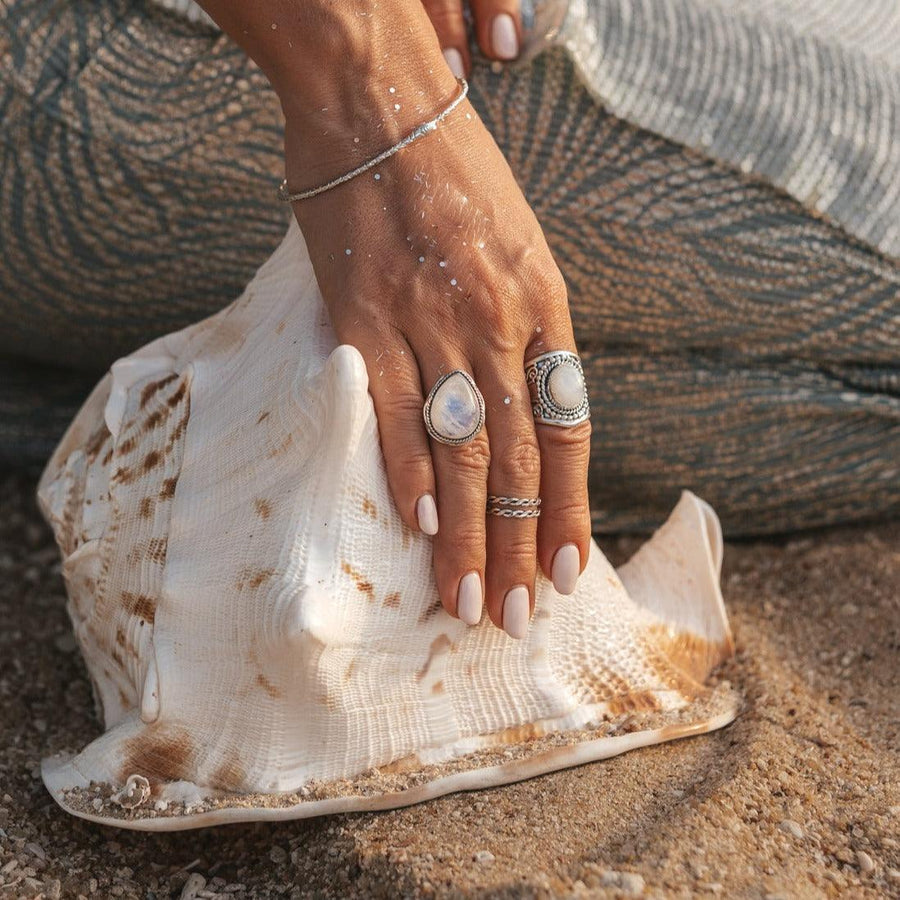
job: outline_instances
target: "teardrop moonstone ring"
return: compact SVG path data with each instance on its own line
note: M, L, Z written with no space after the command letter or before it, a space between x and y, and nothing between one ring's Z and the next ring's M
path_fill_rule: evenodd
M450 445L460 445L472 441L483 427L485 418L485 404L484 399L472 377L464 371L457 369L441 377L428 394L423 411L427 432L438 442Z

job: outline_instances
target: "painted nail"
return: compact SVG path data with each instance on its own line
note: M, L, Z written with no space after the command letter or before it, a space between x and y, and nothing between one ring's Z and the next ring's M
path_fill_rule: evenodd
M524 638L527 632L530 618L529 595L527 587L520 585L509 590L505 596L502 617L504 630L512 637L518 639Z
M432 536L438 532L438 520L436 504L433 497L429 494L424 494L417 500L416 507L416 513L419 527L424 534Z
M479 573L474 571L466 574L460 581L458 592L457 613L460 619L469 625L477 625L481 618L483 601L482 596L482 587Z
M552 566L552 581L555 589L561 594L567 595L574 592L580 571L580 555L578 547L572 542L559 548L553 559Z
M452 73L458 78L464 77L464 67L462 55L456 48L448 48L443 50L444 57Z
M516 58L518 54L518 39L514 20L509 14L503 13L494 18L491 28L491 41L494 54L499 58L508 60Z

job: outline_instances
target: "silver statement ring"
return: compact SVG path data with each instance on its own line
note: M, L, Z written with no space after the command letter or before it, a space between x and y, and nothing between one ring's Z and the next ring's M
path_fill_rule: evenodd
M472 441L482 429L485 419L485 401L474 380L467 372L457 369L441 377L432 388L427 397L423 410L425 425L430 436L441 443L449 445L461 445Z
M590 411L582 365L577 355L567 351L550 351L531 360L525 366L525 377L531 394L533 414L536 422L565 427L572 427L589 419Z

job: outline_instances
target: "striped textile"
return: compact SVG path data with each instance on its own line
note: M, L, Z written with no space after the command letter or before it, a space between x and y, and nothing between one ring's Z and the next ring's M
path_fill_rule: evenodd
M732 536L896 515L900 506L900 265L760 179L638 127L597 104L564 49L556 49L525 68L478 69L472 80L471 99L498 140L539 218L569 285L573 317L591 391L594 427L591 484L595 524L602 530L644 530L658 523L685 486L714 504ZM63 423L100 370L153 337L194 321L232 300L281 239L289 212L273 199L281 168L279 104L258 71L220 34L138 0L8 0L0 10L0 454L6 461L35 461L50 451Z

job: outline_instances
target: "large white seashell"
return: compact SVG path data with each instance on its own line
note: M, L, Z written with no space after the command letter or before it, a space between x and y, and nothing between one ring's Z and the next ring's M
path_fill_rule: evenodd
M561 597L540 578L534 618L525 641L515 641L486 621L472 629L443 612L432 580L430 539L405 528L390 499L363 360L354 348L336 345L298 228L294 226L239 300L206 321L160 339L115 364L88 399L44 471L38 497L61 547L71 615L106 732L75 756L44 760L43 780L63 808L87 819L147 830L177 829L238 820L297 818L329 812L399 806L455 790L500 784L724 725L734 716L735 700L727 688L705 689L701 682L733 650L718 582L723 547L717 517L706 503L686 492L668 522L617 574L595 545L574 597ZM147 778L154 800L130 811L108 800L132 777Z

